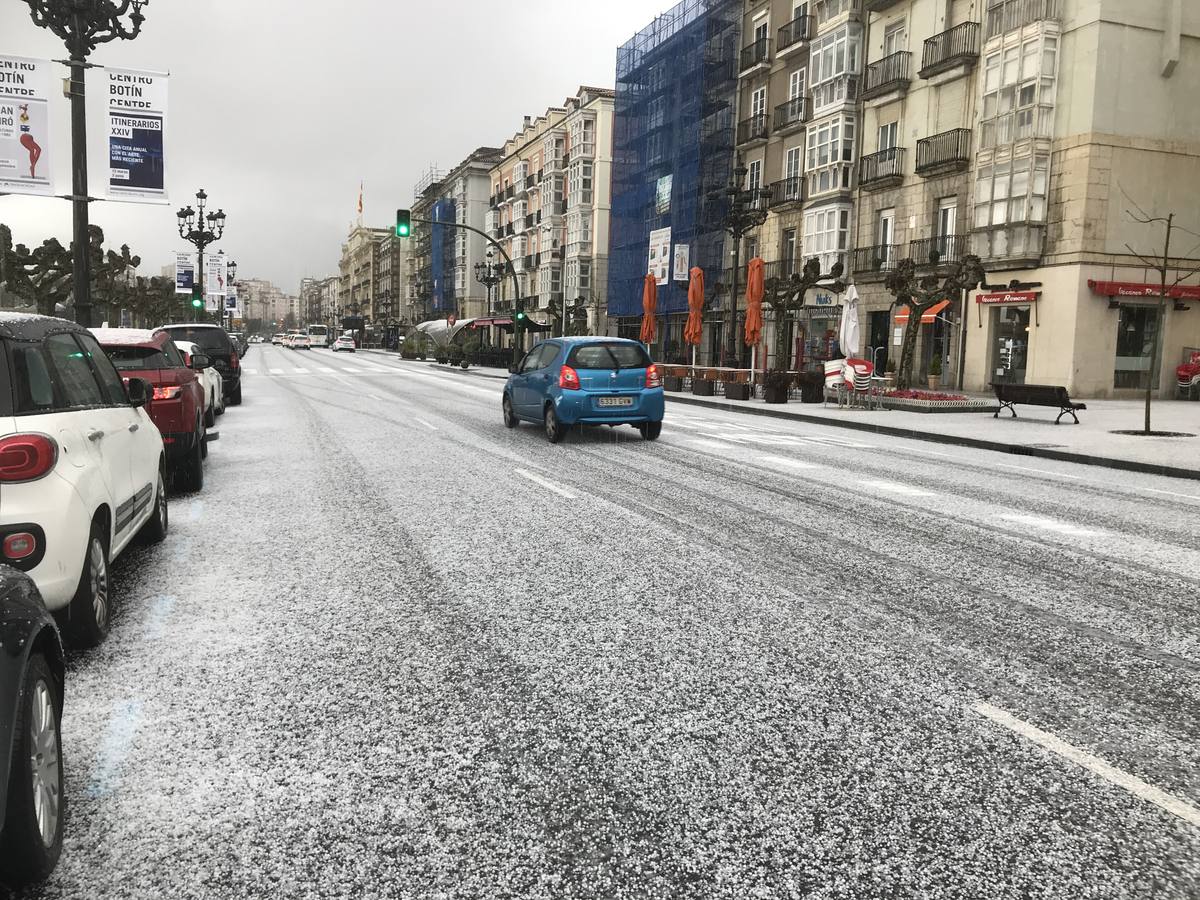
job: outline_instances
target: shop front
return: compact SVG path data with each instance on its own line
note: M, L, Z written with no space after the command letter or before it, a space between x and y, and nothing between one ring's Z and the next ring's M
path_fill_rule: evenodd
M1029 365L1029 353L1034 317L1033 312L1040 295L1039 291L1012 291L1004 292L978 293L975 298L979 319L985 316L989 319L987 357L991 383L1026 384Z

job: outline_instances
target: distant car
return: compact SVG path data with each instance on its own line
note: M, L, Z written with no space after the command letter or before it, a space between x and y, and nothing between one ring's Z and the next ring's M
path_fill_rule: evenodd
M201 374L205 392L205 426L214 428L216 417L222 415L225 410L224 395L221 375L213 365L204 368ZM193 342L185 341L175 341L175 345L180 351L187 366L192 367L192 356L205 355L200 347Z
M514 428L523 420L541 423L551 443L561 442L572 425L634 425L646 440L656 440L660 435L665 408L661 375L642 344L632 340L603 337L548 339L536 345L515 368L506 383L502 398L503 419L507 427Z
M248 343L244 334L239 332L227 332L231 340L240 353L244 355L248 347Z
M298 333L291 336L289 344L290 348L296 350L303 349L307 350L312 348L309 336L303 333Z
M0 883L16 889L45 880L55 868L62 849L65 815L63 800L64 774L60 731L65 677L64 651L59 631L32 579L9 565L0 565L0 666L0 772Z
M153 387L152 399L146 410L161 434L169 468L175 485L182 490L200 491L204 483L204 459L207 454L203 369L212 363L208 355L194 354L188 364L165 330L123 329L93 329L93 333L122 377L140 377Z
M285 342L286 335L282 333L277 333L273 335L273 336L271 341L273 345L281 345Z
M168 525L165 454L162 439L146 409L152 389L140 376L124 382L92 334L74 323L50 317L0 312L0 357L6 361L0 381L0 560L30 574L73 646L95 646L107 635L110 617L109 564L138 537L152 544L164 539Z
M344 335L337 338L332 345L333 352L342 351L356 352L356 348L352 338Z
M222 375L225 402L229 405L236 406L242 403L240 354L228 334L219 325L195 323L177 323L162 326L172 339L188 340L198 344L210 358L214 366Z

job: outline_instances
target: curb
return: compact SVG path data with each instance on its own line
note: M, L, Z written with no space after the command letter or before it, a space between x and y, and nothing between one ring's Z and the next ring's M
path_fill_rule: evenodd
M741 405L728 401L707 402L689 397L666 394L667 400L682 404L733 412L849 429L883 435L986 450L1014 455L1041 458L1189 480L1200 480L1200 469L1191 469L1125 460L989 440L941 434L873 423L832 420L826 417Z

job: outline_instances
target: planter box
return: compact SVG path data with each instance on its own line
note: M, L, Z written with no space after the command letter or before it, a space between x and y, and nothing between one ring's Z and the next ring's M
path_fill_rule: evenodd
M957 400L932 400L906 399L883 397L880 402L884 409L930 413L986 413L995 412L998 408L997 404L991 401L975 399Z
M751 399L752 393L752 388L750 384L746 383L740 383L726 382L724 388L726 399L743 401Z
M692 378L692 394L698 396L714 396L714 382L695 378Z
M668 376L664 378L664 390L672 392L683 392L683 378L676 376Z
M764 399L767 404L776 404L787 403L789 399L789 391L787 388L773 387L769 385L764 385Z

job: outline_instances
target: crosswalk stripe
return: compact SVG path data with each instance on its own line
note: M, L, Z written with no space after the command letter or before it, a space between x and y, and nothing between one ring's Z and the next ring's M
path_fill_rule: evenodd
M245 374L256 375L259 371L255 368L246 368L242 370Z
M269 370L270 374L276 375L283 374L283 369L277 368L270 368Z

